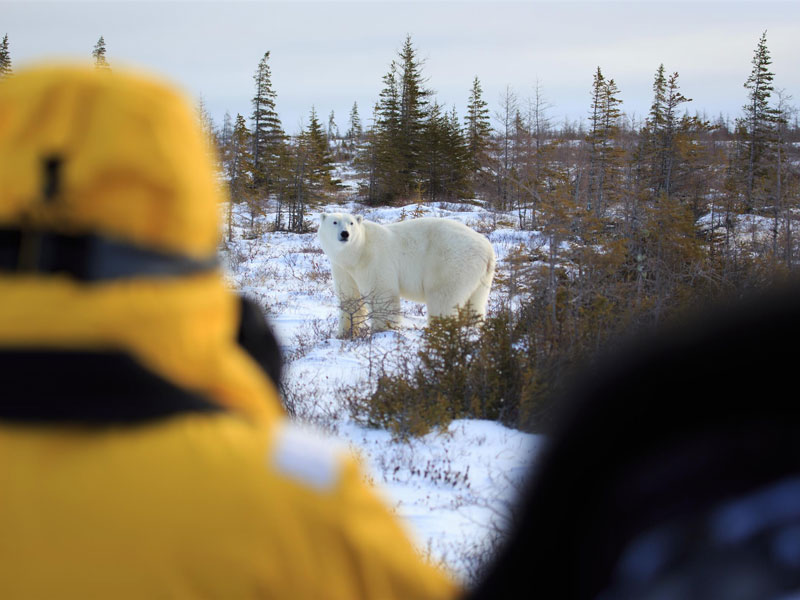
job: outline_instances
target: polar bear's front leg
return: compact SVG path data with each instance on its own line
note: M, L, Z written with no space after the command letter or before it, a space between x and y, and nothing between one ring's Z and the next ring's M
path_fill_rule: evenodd
M398 293L392 290L378 288L366 295L370 328L372 332L378 332L396 328L401 324L400 298Z
M337 337L341 338L354 337L361 327L367 320L367 303L365 298L361 295L355 282L347 271L332 264L332 272L335 292L339 303L339 316Z

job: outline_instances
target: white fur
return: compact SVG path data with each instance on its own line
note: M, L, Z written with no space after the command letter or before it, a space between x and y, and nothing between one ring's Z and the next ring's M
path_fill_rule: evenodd
M318 236L322 249L331 261L335 292L340 303L339 336L346 336L367 317L374 332L397 326L400 321L400 297L427 304L428 318L455 315L459 309L467 306L481 318L485 315L488 296L495 270L495 254L488 239L458 222L441 218L421 218L385 225L364 220L359 216L343 213L323 213L320 217Z

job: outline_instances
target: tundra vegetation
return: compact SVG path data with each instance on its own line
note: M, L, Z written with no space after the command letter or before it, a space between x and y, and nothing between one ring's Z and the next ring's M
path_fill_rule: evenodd
M340 132L331 113L325 132L312 106L305 130L286 137L275 112L267 52L256 70L251 130L241 114L212 129L219 149L220 168L230 185L232 201L250 214L249 237L268 231L303 233L312 227L308 215L327 206L346 205L362 210L402 206L405 219L429 213L443 203L454 211L480 210L486 217L479 226L486 235L503 227L536 233L535 243L521 243L503 255L493 289L490 313L482 327L472 327L467 318L443 319L423 331L419 347L407 349L403 359L377 366L369 388L350 401L353 414L366 423L390 428L399 435L420 434L460 417L487 418L530 431L544 430L565 375L615 344L622 334L646 331L703 306L792 278L798 266L797 220L800 197L800 132L796 111L787 92L775 89L766 34L760 35L747 78L743 78L741 115L733 116L690 113L691 99L681 90L678 73L655 64L650 112L641 120L625 115L622 93L611 76L598 67L587 83L587 120L556 123L542 87L537 84L532 98L521 99L509 88L492 114L478 78L466 83L467 109L465 116L439 104L423 73L423 64L410 36L390 64L368 126L354 103L345 133ZM364 335L354 324L352 336Z

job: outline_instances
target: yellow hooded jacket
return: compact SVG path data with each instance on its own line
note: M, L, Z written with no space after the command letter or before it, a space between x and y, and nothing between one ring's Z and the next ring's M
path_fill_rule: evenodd
M366 483L354 459L290 424L283 415L273 382L237 340L241 306L215 266L220 195L206 142L187 102L169 87L143 76L64 66L23 71L0 82L0 378L0 598L336 598L419 599L451 597L458 592L450 580L419 557L396 520Z

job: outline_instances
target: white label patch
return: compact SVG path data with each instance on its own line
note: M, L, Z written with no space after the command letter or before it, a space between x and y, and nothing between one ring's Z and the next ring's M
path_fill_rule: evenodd
M278 428L271 458L273 464L277 471L319 491L329 491L338 483L341 453L334 443L320 433L287 422Z

